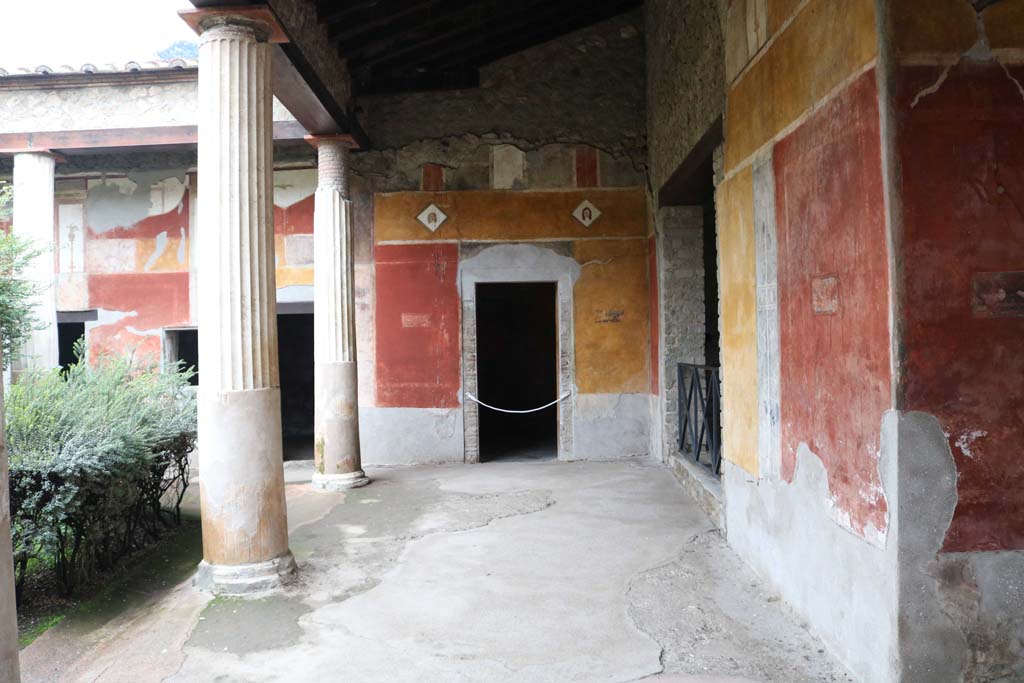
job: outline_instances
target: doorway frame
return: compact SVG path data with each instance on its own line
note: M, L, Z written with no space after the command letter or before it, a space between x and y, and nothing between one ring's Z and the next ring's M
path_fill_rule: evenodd
M571 390L571 396L558 403L557 426L557 460L573 460L573 425L576 395L575 378L575 357L573 335L573 286L581 268L573 258L559 254L551 246L520 243L506 244L485 247L474 255L460 262L460 291L462 306L462 395L464 442L464 462L480 463L479 424L479 406L465 397L466 392L477 396L478 387L476 309L476 287L477 283L506 284L537 282L556 284L556 313L558 365L557 396Z

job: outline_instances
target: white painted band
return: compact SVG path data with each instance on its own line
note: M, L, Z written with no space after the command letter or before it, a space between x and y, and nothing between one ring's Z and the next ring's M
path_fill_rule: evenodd
M552 406L572 395L571 390L558 398L545 405L536 408L525 410L513 410L498 408L485 403L478 399L471 393L466 393L467 397L480 405L499 412L513 414L523 414L537 412Z

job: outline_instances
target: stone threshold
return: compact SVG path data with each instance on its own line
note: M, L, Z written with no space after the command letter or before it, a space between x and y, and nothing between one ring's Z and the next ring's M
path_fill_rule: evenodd
M668 458L668 464L680 484L686 492L690 494L716 527L721 530L725 531L724 500L724 490L721 479L712 475L709 469L688 459L672 453Z

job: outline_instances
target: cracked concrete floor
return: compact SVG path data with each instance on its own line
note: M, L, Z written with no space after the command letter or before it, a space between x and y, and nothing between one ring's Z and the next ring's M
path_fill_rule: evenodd
M441 681L847 681L850 677L737 558L665 468L643 459L600 463L498 462L480 465L375 469L371 486L343 494L315 491L308 484L309 464L288 463L289 538L301 569L299 580L284 590L255 599L213 599L185 582L86 632L47 633L23 652L24 681L98 682ZM68 657L69 633L74 634L73 655Z

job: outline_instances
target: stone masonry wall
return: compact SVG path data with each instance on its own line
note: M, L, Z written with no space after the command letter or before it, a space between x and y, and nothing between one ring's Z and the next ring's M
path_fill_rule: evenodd
M651 186L655 194L725 108L724 41L722 28L725 14L725 0L648 0L645 4L645 33L647 56L647 121Z
M704 362L704 302L702 245L703 210L699 207L667 207L660 210L658 220L659 290L661 294L661 367L664 374L661 385L663 389L661 410L663 459L677 452L679 431L678 415L679 411L676 365L682 362L699 364Z
M376 151L357 161L357 167L376 173L389 169L402 176L408 158L428 156L450 168L490 166L485 147L510 143L525 152L538 153L548 144L588 144L602 151L606 168L620 164L628 169L641 169L646 160L644 100L644 51L641 14L634 11L503 59L481 69L481 88L357 98L358 115ZM470 178L456 183L459 190L483 183Z

